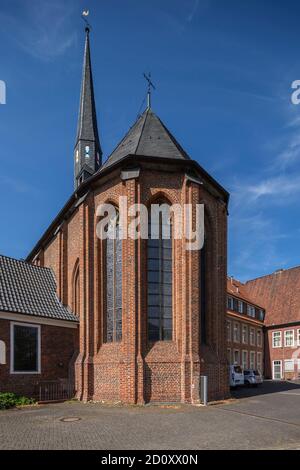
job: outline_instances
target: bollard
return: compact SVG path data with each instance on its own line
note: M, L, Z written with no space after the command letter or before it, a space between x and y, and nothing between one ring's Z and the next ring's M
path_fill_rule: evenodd
M201 403L205 406L207 406L208 385L208 377L206 376L200 376L200 386L201 394L200 399Z

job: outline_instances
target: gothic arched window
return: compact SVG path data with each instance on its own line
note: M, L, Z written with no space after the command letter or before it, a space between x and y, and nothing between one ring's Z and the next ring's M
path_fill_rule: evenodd
M201 250L200 255L200 292L201 298L200 302L201 310L200 308L201 314L200 328L201 330L201 344L206 344L206 332L207 328L206 321L206 316L207 312L206 311L207 307L206 303L207 299L207 284L206 280L207 272L206 273L207 265L207 242L204 240L204 244Z
M153 213L149 223L149 235L147 245L147 291L148 297L147 301L148 323L148 341L172 340L172 227L170 223L170 206L160 201L160 208L164 207L167 209L159 211L158 217L154 220ZM151 238L154 229L157 238Z
M106 342L122 341L122 241L119 236L119 231L118 217L108 223L108 232L112 234L115 230L115 238L107 238L105 251L106 283Z
M80 316L80 277L79 264L77 264L74 271L73 280L73 312L78 316Z

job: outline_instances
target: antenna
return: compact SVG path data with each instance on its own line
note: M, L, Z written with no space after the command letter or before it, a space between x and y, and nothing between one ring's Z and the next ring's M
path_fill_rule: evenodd
M145 72L144 75L143 73L144 77L148 83L147 101L147 107L148 109L151 108L151 89L155 90L156 89L151 79L151 74L149 71L148 76Z
M88 34L90 32L91 28L91 26L88 21L87 18L89 15L89 10L83 10L81 17L83 21L84 21L86 26L85 30Z

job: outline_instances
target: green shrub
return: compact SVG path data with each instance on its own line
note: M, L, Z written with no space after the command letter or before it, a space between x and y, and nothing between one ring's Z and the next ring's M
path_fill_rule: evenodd
M0 410L6 409L17 406L27 405L34 404L35 400L31 398L28 398L23 396L19 396L11 392L3 393L0 392Z

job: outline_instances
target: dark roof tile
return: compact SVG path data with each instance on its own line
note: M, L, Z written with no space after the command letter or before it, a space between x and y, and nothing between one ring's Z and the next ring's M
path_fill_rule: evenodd
M0 255L0 311L18 313L61 320L78 321L77 317L65 306L59 300L56 293L56 283L54 275L51 269L35 266L29 263Z
M149 107L137 120L135 124L131 127L129 131L122 140L99 171L112 165L118 161L129 155L134 155L165 158L176 159L191 159L158 117L153 112Z

